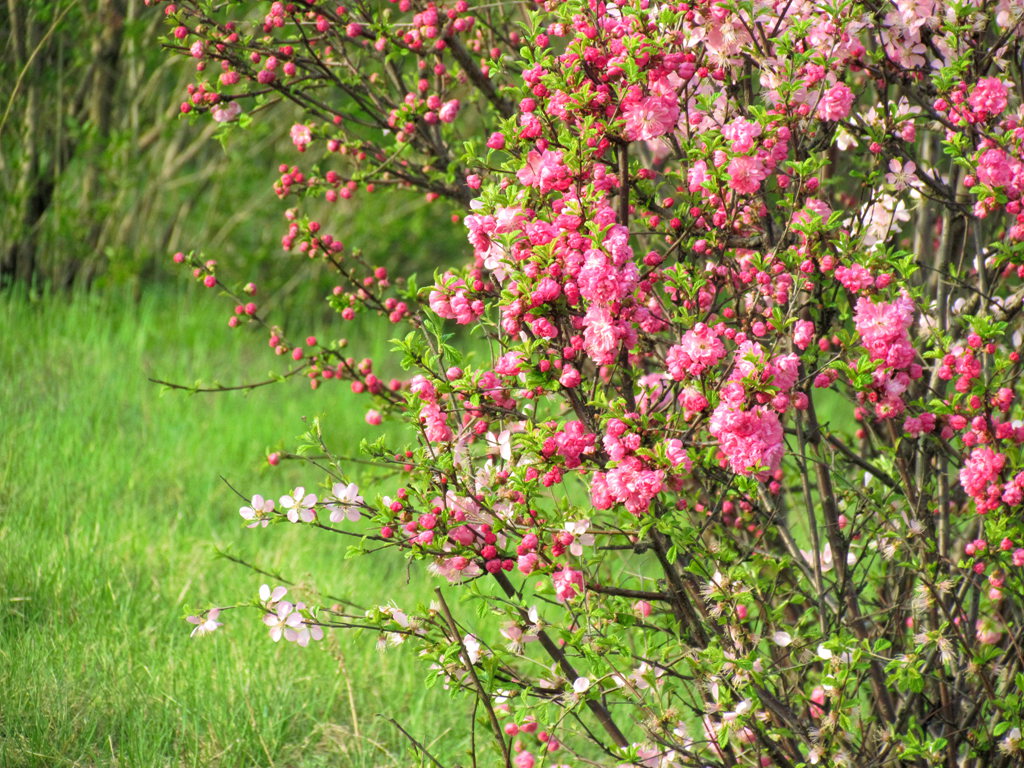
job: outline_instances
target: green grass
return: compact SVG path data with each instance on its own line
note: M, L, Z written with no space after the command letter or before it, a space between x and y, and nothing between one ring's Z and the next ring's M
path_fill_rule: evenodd
M374 713L387 712L428 743L448 726L465 723L466 711L438 690L424 691L421 666L402 651L379 655L371 634L338 634L306 649L271 642L254 612L224 612L225 627L208 637L191 639L184 617L187 606L227 605L254 596L264 577L214 556L215 546L301 579L315 576L325 592L383 603L401 593L403 604L428 595L429 583L409 594L402 561L343 560L345 542L295 525L245 530L237 514L240 501L220 478L221 474L242 492L278 497L294 484L317 485L321 476L295 463L269 469L263 456L305 430L301 417L318 413L355 455L365 403L337 385L313 393L300 381L239 395L194 395L166 391L146 381L147 375L187 382L202 378L233 382L262 377L274 366L262 337L225 329L225 308L207 296L166 291L145 294L137 304L120 295L30 298L12 293L0 294L0 371L0 733L1 766L404 766L417 764L398 733Z

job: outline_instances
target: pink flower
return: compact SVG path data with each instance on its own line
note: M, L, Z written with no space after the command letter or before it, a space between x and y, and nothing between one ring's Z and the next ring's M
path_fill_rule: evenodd
M677 468L681 466L686 470L691 470L693 463L688 454L683 446L682 441L678 439L669 439L666 444L666 455L670 463Z
M818 106L817 114L820 119L828 121L840 121L848 116L854 100L854 95L850 88L844 83L840 82L831 87L823 96Z
M798 320L794 328L794 343L797 348L804 351L813 341L815 330L813 322L804 320Z
M622 333L609 310L605 307L596 304L589 309L584 319L585 324L584 335L584 349L594 362L601 365L614 362L619 343Z
M904 163L896 158L892 158L889 163L890 173L886 174L886 182L894 187L897 192L910 188L916 187L919 183L915 173L916 169L916 164L911 161Z
M582 572L571 568L567 566L563 566L560 570L556 571L552 574L552 581L554 585L556 595L559 601L565 602L577 596L582 590L584 586L584 580Z
M1007 108L1007 88L999 78L990 77L979 80L969 99L969 104L974 110L985 113L989 116L999 115Z
M976 623L976 629L975 638L980 644L991 645L997 644L1000 640L1002 636L1000 628L996 622L990 619L979 619Z
M679 345L672 346L666 356L667 369L674 380L680 381L689 376L699 376L723 358L726 353L724 345L718 335L704 323L699 323L684 334Z
M290 131L290 136L293 143L300 152L303 152L312 140L311 130L308 126L301 124L294 124Z
M738 474L753 476L765 481L779 466L783 456L783 430L777 414L761 405L750 410L736 409L723 402L713 411L708 430L718 441L731 469Z
M1000 500L999 495L1000 487L998 483L999 476L1006 463L1006 456L987 447L976 447L965 462L959 476L961 484L967 494L976 500L978 513L984 513L999 506Z
M452 123L456 118L460 108L460 103L458 99L454 99L444 103L438 111L438 116L441 121L445 123Z
M872 359L884 361L887 368L904 369L909 367L913 361L915 352L909 340L908 330L913 320L914 308L912 300L904 296L891 303L882 302L874 303L865 297L858 298L854 319L855 325L862 338L862 344L870 353Z
M636 516L647 512L654 497L663 489L664 471L648 469L640 458L632 455L623 456L618 465L605 473L595 472L591 485L591 500L597 509L606 509L617 503L623 503L627 510Z
M649 140L667 134L675 127L680 111L678 100L674 95L669 94L661 96L648 96L626 104L623 110L625 121L624 136L631 141L640 141Z
M188 616L186 621L195 625L189 637L196 637L205 635L211 633L224 624L221 622L217 621L221 608L213 608L204 615L198 615Z
M752 156L737 156L730 161L727 169L730 177L729 184L730 188L740 194L755 194L760 189L761 183L767 176L768 172L760 158Z
M761 135L763 129L759 123L748 121L744 118L738 117L722 128L722 136L732 142L731 151L738 154L745 154L753 148L754 139Z
M571 183L571 178L567 169L563 163L563 153L559 151L544 150L543 154L533 151L528 152L526 165L517 172L517 177L523 186L536 187L542 192L568 189Z
M212 119L217 122L230 122L236 119L242 113L241 105L236 101L230 101L225 104L220 104L212 108L211 113Z
M875 276L865 267L859 263L855 263L849 267L841 266L835 269L834 273L835 277L844 287L853 292L871 288L875 285Z
M1005 187L1012 183L1014 174L1007 153L1000 149L989 149L980 156L978 163L977 176L982 183L994 187Z
M264 614L263 621L268 628L271 639L275 642L279 642L284 634L286 629L290 629L294 632L302 625L303 621L301 614L294 610L293 604L288 601L282 601L276 605L273 613Z

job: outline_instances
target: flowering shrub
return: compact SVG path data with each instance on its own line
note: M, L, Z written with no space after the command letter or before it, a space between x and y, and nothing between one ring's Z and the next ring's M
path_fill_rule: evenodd
M315 388L342 385L365 397L371 425L389 417L407 424L406 442L365 444L369 459L403 478L353 481L349 462L329 452L317 425L300 453L325 452L305 487L254 496L239 512L249 527L291 523L351 535L356 551L425 560L439 584L432 606L383 604L364 615L286 599L284 587L266 585L255 604L274 639L309 644L331 627L373 627L388 641L416 644L434 675L478 702L476 727L490 731L491 747L476 742L482 764L529 766L1012 765L1021 760L1024 563L1024 472L1020 345L1024 284L1024 109L1021 105L1021 5L1010 1L963 3L554 1L542 3L390 2L236 4L186 0L163 6L171 25L170 46L195 59L199 76L181 110L242 126L272 100L291 100L304 116L289 131L297 156L282 166L276 194L298 200L288 214L283 247L334 266L339 284L328 300L342 324L366 312L388 317L408 379L386 382L345 348L266 326L270 346ZM397 280L343 245L343 221L303 216L301 200L347 198L386 188L446 199L463 214L469 245L426 286ZM179 255L200 282L236 297L231 325L267 323L258 306L201 257ZM447 597L462 592L485 602L497 621L457 620ZM203 635L231 615L222 607L189 619ZM480 341L454 342L459 324Z

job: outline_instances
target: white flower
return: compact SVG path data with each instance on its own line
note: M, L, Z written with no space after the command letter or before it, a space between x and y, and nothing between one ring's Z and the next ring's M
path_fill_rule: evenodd
M269 524L275 505L273 499L265 499L258 494L253 496L250 506L242 506L239 510L240 517L248 521L252 521L246 526L249 528L260 526L265 527Z
M332 496L327 499L327 508L330 512L329 518L331 522L341 522L344 518L354 523L362 518L359 507L363 502L363 498L359 494L358 486L353 483L346 484L336 483L332 489Z
M817 649L817 653L818 657L824 660L830 660L833 656L832 651L826 648L824 644L820 644Z
M475 665L479 660L482 654L482 648L478 639L470 633L463 638L462 643L470 664Z
M294 523L299 521L312 522L316 519L316 513L313 508L317 502L317 497L313 494L306 494L304 487L296 487L291 495L285 495L280 498L281 507L287 510L288 520Z
M271 590L268 584L263 584L259 589L259 596L260 600L268 609L282 599L287 592L287 588L280 585Z
M782 631L777 631L772 638L776 644L782 647L788 647L792 642L792 637L788 632Z
M571 534L574 538L569 548L571 554L578 557L583 555L583 546L593 546L595 539L594 535L586 533L589 528L590 522L589 518L579 521L565 523L564 530Z
M511 441L511 431L507 429L501 431L496 435L492 432L487 432L485 437L488 447L488 453L493 454L497 454L504 462L509 462L512 456Z
M572 684L573 689L576 694L581 695L589 689L591 685L591 681L585 677L579 677Z

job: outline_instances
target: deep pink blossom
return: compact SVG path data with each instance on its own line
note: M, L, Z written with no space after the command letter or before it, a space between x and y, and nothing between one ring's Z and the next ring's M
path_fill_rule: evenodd
M854 93L845 83L839 82L826 91L818 105L817 114L822 120L831 121L837 121L845 119L849 114L854 100Z
M995 116L1000 114L1007 108L1007 88L1000 79L993 77L980 79L972 93L968 102L973 109L984 112L989 116Z
M730 188L741 194L753 194L757 193L768 172L760 158L753 156L736 156L728 163L729 183Z
M765 481L779 466L783 456L783 429L777 414L772 410L759 406L749 410L734 408L722 403L713 413L709 425L709 431L718 441L731 469L738 474L753 475Z
M653 139L666 134L674 129L680 113L678 100L673 94L648 96L625 104L623 110L625 121L625 137L631 141L640 141Z

